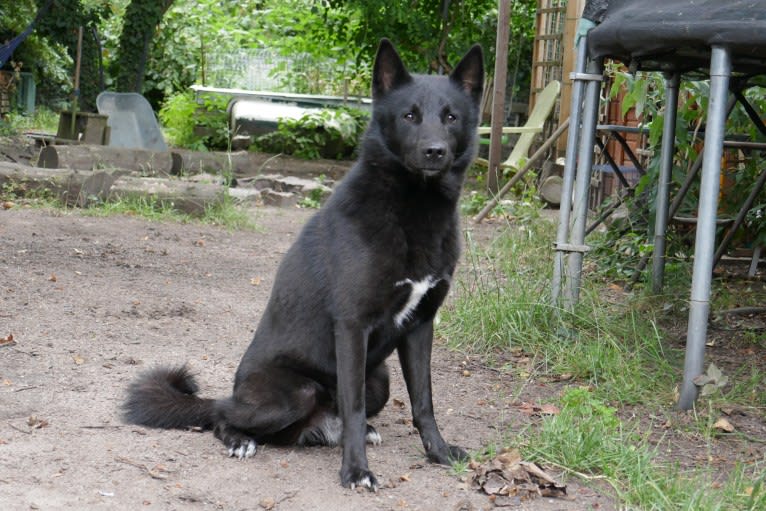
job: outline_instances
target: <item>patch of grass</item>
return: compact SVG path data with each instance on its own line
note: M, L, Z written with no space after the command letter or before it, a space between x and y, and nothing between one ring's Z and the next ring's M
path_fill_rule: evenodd
M244 208L237 206L229 195L226 195L223 202L214 205L207 208L204 215L200 220L205 223L221 226L230 230L256 230L258 227L250 214Z
M469 270L458 283L458 294L443 311L439 332L455 349L482 353L490 357L498 351L521 350L533 359L534 372L557 375L568 374L609 393L609 399L626 403L647 402L663 399L669 403L672 388L661 388L673 370L667 360L679 354L664 352L654 321L643 311L638 311L620 304L605 303L595 288L584 287L578 307L571 314L551 304L550 287L553 259L550 240L554 238L551 222L540 221L511 226L484 252L468 237Z
M115 200L102 202L97 204L93 204L89 207L82 210L84 215L89 216L101 217L115 215L137 216L152 221L163 221L186 222L190 221L192 217L178 211L171 202L158 200L152 198L140 196L130 196Z
M738 465L727 480L719 480L713 471L683 472L676 466L663 466L656 461L655 448L651 447L645 436L635 428L626 428L617 415L617 410L605 404L586 388L569 388L561 398L562 408L558 415L546 417L538 431L524 433L520 439L524 456L544 464L552 465L585 479L606 481L613 487L621 502L637 509L710 510L740 509L747 510L763 509L766 498L764 483L766 472L763 464Z
M618 413L618 406L639 405L640 409L671 409L682 364L682 349L663 346L661 324L684 313L683 297L688 296L688 261L678 259L666 271L666 293L661 297L638 291L628 296L618 286L610 287L608 279L628 275L624 270L611 275L600 266L606 263L592 254L585 262L591 274L583 278L579 303L572 312L560 309L551 302L553 255L550 245L555 236L553 223L537 220L510 224L485 249L476 244L470 231L466 236L466 256L469 263L462 266L456 282L456 292L442 310L437 332L455 349L484 355L488 359L509 360L508 353L521 353L533 362L525 367L511 363L502 369L516 373L522 382L539 381L541 377L571 376L573 382L560 398L561 412L503 442L520 446L524 456L554 466L587 480L604 480L612 487L619 502L631 509L679 509L684 510L765 509L766 457L754 463L725 468L711 465L689 470L664 462L656 442L638 419ZM732 402L759 408L764 402L762 374L755 363L742 365L731 384L701 402L690 432L711 446L720 434L713 426L720 407Z
M61 208L65 207L62 201L46 188L35 187L30 184L23 183L5 183L0 189L0 202L21 203L29 207L52 208Z
M57 130L59 119L58 113L44 106L38 106L32 116L14 112L8 113L5 119L0 120L0 135L15 135L23 131L35 130L54 134Z
M215 204L206 208L203 216L194 216L178 211L171 202L143 196L126 197L113 201L102 202L82 210L84 215L97 216L124 215L140 217L152 221L167 221L184 223L195 222L206 223L223 227L232 230L255 229L257 228L253 220L246 210L237 206L228 194L221 203Z

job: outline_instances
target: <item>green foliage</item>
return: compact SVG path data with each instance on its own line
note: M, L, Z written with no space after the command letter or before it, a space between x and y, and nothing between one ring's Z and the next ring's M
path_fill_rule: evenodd
M9 113L4 119L0 120L0 135L5 136L9 136L16 135L26 130L35 130L50 133L55 133L58 125L58 115L47 107L43 106L37 108L32 116L29 116L13 112Z
M321 187L316 187L311 190L308 195L304 197L299 201L298 205L303 208L316 209L320 208L327 194ZM317 184L323 185L326 179L325 175L320 175L316 180Z
M175 94L168 98L160 110L159 117L171 144L180 147L197 150L224 149L228 146L229 134L228 121L226 113L228 98L216 95L202 95L198 100L192 90Z
M115 85L118 91L127 92L142 92L144 75L150 46L156 29L173 0L132 0L128 5L125 12L119 43L119 51L116 63L117 72Z
M244 0L236 2L221 2L208 0L198 2L176 1L163 18L151 48L143 90L145 95L154 103L160 103L174 92L182 91L195 83L207 84L205 74L205 61L207 54L213 52L230 53L238 49L256 46L256 28L263 14L261 10L263 2L254 0Z
M533 360L535 369L547 373L572 375L594 385L596 394L608 393L612 399L624 402L648 402L659 399L670 400L670 388L662 388L660 382L670 374L672 362L679 354L663 350L652 317L633 308L628 304L606 304L601 300L594 281L585 281L578 307L572 314L558 309L550 303L550 284L553 259L549 241L555 237L553 223L539 220L515 223L500 235L487 250L481 250L469 237L466 244L469 267L457 283L458 295L442 310L443 318L438 331L454 348L487 354L491 358L496 352L521 350Z
M606 240L605 250L600 250L604 267L627 269L631 264L616 262L612 243L620 243L620 252L634 259L652 249L650 241L653 231L660 160L660 146L663 131L665 84L660 73L628 73L614 65L607 69L613 80L608 95L613 98L621 91L626 91L622 103L623 116L632 106L649 130L648 146L654 152L647 167L647 175L641 178L634 197L627 202L632 225L616 224L613 233ZM675 195L702 147L701 139L696 138L706 119L710 84L706 81L682 81L679 94L679 102L675 135L675 152L671 176L671 196ZM723 188L718 215L733 218L760 173L761 151L752 151L747 160L732 163L732 152L728 156L729 172L736 166L736 173L721 173L726 179L727 186ZM734 241L749 244L766 238L766 217L760 213L762 206L755 206ZM756 142L766 140L753 126L739 103L730 116L726 126L727 137L745 135ZM693 183L682 204L678 214L682 216L695 216L699 197L699 179ZM685 256L693 245L682 233L671 233L667 253ZM766 113L766 87L751 87L743 93L760 114ZM762 191L755 205L766 203L766 192ZM624 235L626 231L631 233L626 242Z
M95 35L104 18L109 15L105 4L80 0L56 0L48 11L37 23L35 33L48 41L51 48L64 48L68 56L64 68L57 63L48 65L49 70L57 69L53 75L55 81L50 83L44 80L38 80L39 94L53 103L61 104L72 95L74 83L73 78L75 70L73 65L77 52L78 28L83 26L82 54L79 85L78 109L85 111L96 111L95 98L101 92L100 49ZM59 58L59 52L49 52L44 58ZM48 0L36 0L37 7L45 4Z
M489 56L488 65L494 60L495 37L497 22L497 2L493 0L466 0L415 2L388 2L381 0L331 0L326 3L328 9L345 9L357 20L356 24L346 36L367 54L372 55L382 34L391 38L412 68L421 72L448 70L474 41L482 43ZM517 52L527 52L531 58L531 44L534 32L533 26L536 4L534 0L512 2L511 43L509 62L515 63Z
M726 509L750 510L761 509L766 503L764 484L766 469L757 465L737 465L729 478L722 483L719 474L701 470L684 472L673 466L667 467L658 461L658 454L643 435L634 430L626 430L615 410L585 388L569 388L561 398L562 409L559 414L545 417L539 431L522 434L525 455L546 464L551 464L578 475L604 479L612 485L620 502L628 509L679 509L720 511Z
M629 448L636 438L622 431L620 422L615 409L606 405L585 388L569 388L560 399L562 407L559 414L545 418L538 435L532 436L528 449L534 456L578 472L589 474L604 474L610 477L618 477L634 464L647 465L646 453Z
M31 33L17 48L13 55L12 63L7 63L6 68L12 64L19 65L22 72L31 72L39 85L41 92L57 90L56 96L61 96L60 90L71 88L71 74L73 67L73 61L70 57L65 46L56 40L45 36L37 30ZM9 2L0 2L0 43L9 40L20 34L35 17L39 4L33 0L17 0Z
M561 411L522 431L510 444L519 446L525 458L556 467L587 480L603 480L613 487L619 505L631 509L686 509L690 510L759 509L766 503L766 459L737 467L727 478L721 475L719 464L684 471L663 460L663 444L655 429L645 425L656 409L667 409L673 401L673 388L682 362L680 349L663 345L654 318L663 313L665 304L638 296L614 300L603 282L584 279L580 302L572 313L555 308L550 302L550 274L554 263L549 243L554 238L554 223L539 220L511 223L484 251L467 235L466 265L456 281L457 292L442 310L436 333L459 351L482 354L491 362L496 355L504 364L512 353L511 362L499 369L520 380L520 388L563 375L572 382L554 402ZM718 385L714 394L704 398L758 407L762 402L763 379L755 362L736 374L729 375L729 385L723 390L724 378L709 370ZM703 436L713 439L712 424L717 415L710 412L698 420ZM623 413L618 405L640 405ZM530 362L515 363L519 358Z
M150 49L143 91L153 104L161 104L164 98L195 83L208 84L206 59L213 54L234 54L240 49L267 48L292 58L309 59L313 64L301 69L284 63L272 73L293 92L344 95L369 94L371 62L380 37L387 36L394 40L411 70L422 72L446 71L475 42L483 43L487 56L487 70L493 70L496 21L496 2L492 0L454 0L450 2L417 2L410 4L376 2L313 0L247 0L231 2L176 0L162 19ZM518 64L517 90L527 91L534 26L535 0L525 0L512 3L509 68L515 70ZM104 27L107 66L115 74L114 55L118 47L116 35L121 29L120 13L128 0L110 1L116 15L108 19ZM442 6L448 5L445 18Z
M186 223L197 222L221 226L230 230L247 229L257 228L247 212L236 205L231 197L227 194L221 202L208 207L201 216L193 216L179 211L171 201L143 196L128 196L116 200L97 203L81 211L84 215L99 217L118 215L124 215L137 216L152 221L166 221Z
M346 108L324 109L309 113L298 119L280 119L276 131L259 137L255 142L255 149L264 152L291 154L306 159L333 158L341 158L350 156L358 144L368 119L368 114L364 111Z

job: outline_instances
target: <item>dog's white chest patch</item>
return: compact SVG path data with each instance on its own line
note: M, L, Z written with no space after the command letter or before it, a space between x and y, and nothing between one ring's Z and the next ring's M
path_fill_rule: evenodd
M397 287L405 285L410 285L411 287L408 299L401 310L394 315L394 322L397 327L402 327L404 323L411 317L424 295L441 280L432 276L428 276L419 281L414 281L410 279L406 279L399 281L395 284Z

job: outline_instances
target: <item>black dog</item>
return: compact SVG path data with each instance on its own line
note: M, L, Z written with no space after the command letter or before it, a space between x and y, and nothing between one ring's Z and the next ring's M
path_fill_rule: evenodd
M127 422L162 428L202 427L211 430L228 447L230 455L245 458L254 455L257 443L295 443L303 445L343 445L341 479L343 486L377 488L377 480L368 468L365 441L378 444L380 436L365 420L381 411L389 396L389 380L385 359L397 349L412 406L412 415L429 459L440 464L467 457L465 451L444 441L434 419L430 372L433 319L448 290L459 253L458 201L466 168L474 159L479 105L483 87L482 48L474 45L448 77L410 75L390 41L383 39L374 63L372 120L362 143L360 159L321 209L308 223L281 263L268 304L252 341L240 362L231 398L218 400L196 397L197 385L185 368L151 370L131 384L124 410Z

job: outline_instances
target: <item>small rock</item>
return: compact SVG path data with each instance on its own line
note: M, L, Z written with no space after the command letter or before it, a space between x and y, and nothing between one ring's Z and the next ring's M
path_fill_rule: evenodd
M297 205L299 198L297 195L289 192L280 192L269 189L261 189L261 195L264 205L280 207L291 207Z

